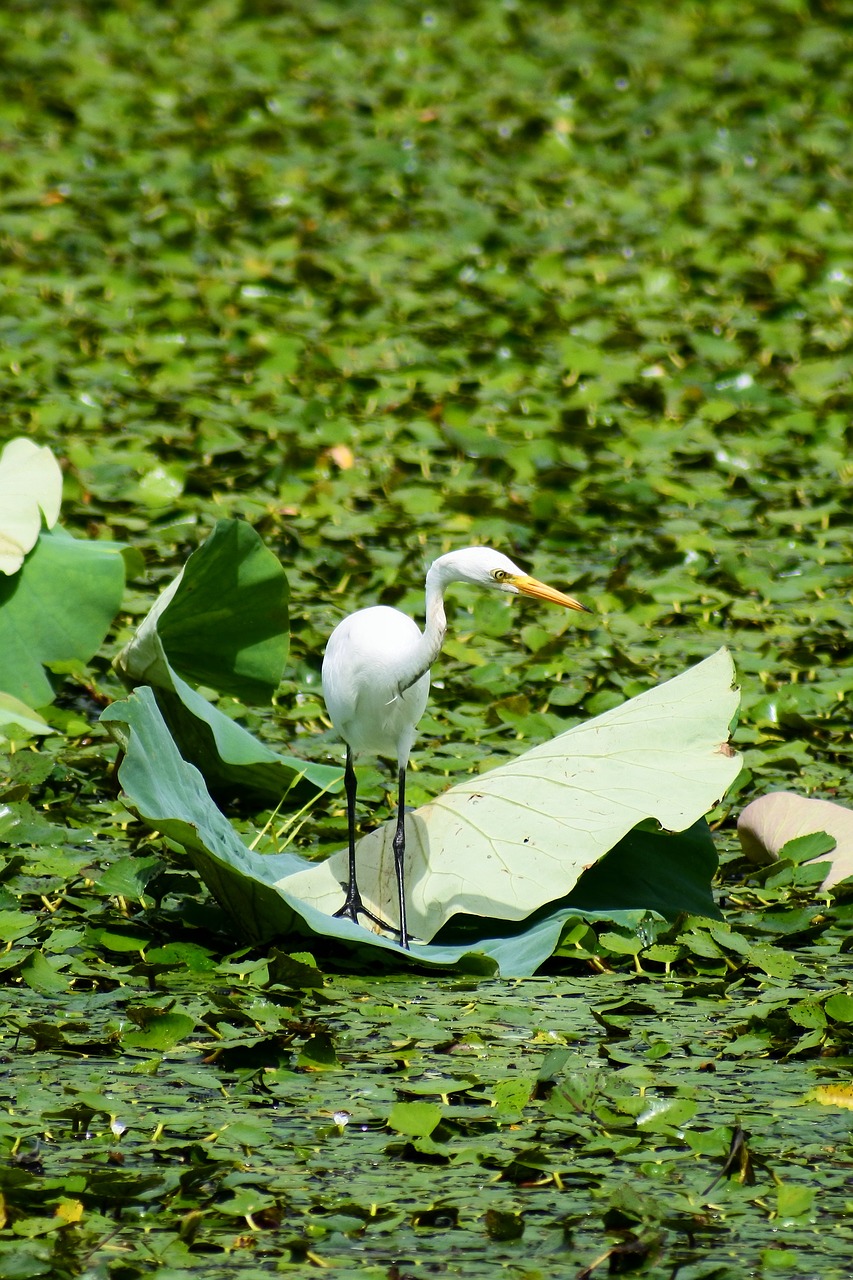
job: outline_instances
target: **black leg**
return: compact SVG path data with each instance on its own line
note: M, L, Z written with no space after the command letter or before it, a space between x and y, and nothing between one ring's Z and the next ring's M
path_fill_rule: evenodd
M357 894L355 844L357 781L354 769L353 756L351 749L347 746L344 782L347 804L348 842L349 857L348 866L348 893Z
M348 882L344 902L341 908L333 914L335 918L346 917L357 923L360 915L365 916L384 931L397 932L394 928L368 910L364 905L357 886L355 846L356 818L356 802L357 782L354 768L352 752L348 745L344 779L347 802L348 830Z
M409 937L407 927L405 885L405 796L406 766L399 768L398 810L397 825L393 841L393 847L399 900L400 944L404 949L409 949Z

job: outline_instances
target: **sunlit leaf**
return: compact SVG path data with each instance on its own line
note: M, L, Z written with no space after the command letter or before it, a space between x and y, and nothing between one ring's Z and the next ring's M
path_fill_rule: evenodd
M687 1098L673 1098L653 1097L648 1100L637 1118L637 1126L658 1130L681 1127L693 1118L697 1109L697 1103Z
M31 935L38 922L38 918L35 914L14 910L0 910L0 942L9 943L17 939Z
M135 1048L166 1052L193 1032L195 1025L195 1019L179 1012L167 1012L147 1020L144 1029L124 1031L122 1038L124 1043Z
M220 521L204 544L190 556L180 574L161 595L115 663L129 685L147 684L154 687L158 703L185 758L198 765L211 788L234 788L267 794L278 800L302 779L318 790L339 790L341 770L281 755L258 740L195 689L188 679L247 701L269 701L278 686L288 649L287 578L280 564L251 527L242 521Z
M810 1096L816 1101L823 1105L836 1107L848 1110L853 1110L853 1084L837 1083L819 1085L815 1087Z
M181 760L157 710L152 690L142 687L128 699L109 708L102 718L118 730L127 753L119 777L139 815L184 846L213 891L247 936L267 937L289 932L301 916L303 927L343 938L391 947L395 944L333 915L340 903L340 883L329 897L329 909L311 899L302 887L317 875L318 866L294 855L260 856L247 849L212 803L199 773ZM631 845L625 845L623 864L614 863L612 879L605 870L582 894L577 907L569 900L555 912L531 919L529 941L525 930L501 943L481 924L467 943L417 948L419 958L438 963L456 963L469 951L499 956L509 947L507 959L515 972L531 971L556 944L563 922L578 912L615 912L639 908L716 913L706 889L717 860L708 856L700 834L681 846L677 837L635 832L634 859L642 868L645 854L648 867L630 887ZM647 694L634 700L633 712L642 724L655 715L667 716L670 742L678 741L670 713L674 702L694 713L709 692L701 667L718 667L718 680L709 682L720 723L698 732L694 719L682 733L694 743L695 759L678 752L679 777L687 780L680 808L670 793L657 809L671 821L691 817L687 804L708 806L731 775L733 758L710 750L714 727L724 735L732 709L731 663L723 653L673 681L675 691L656 700ZM542 856L541 863L552 875L543 877L539 898L526 914L568 894L585 867L576 859L565 872L555 857ZM595 800L598 857L609 851L608 839L619 843L619 823L629 824L645 812L620 805L611 819L611 836L601 839L602 813L607 811L606 796ZM619 740L619 713L609 712L591 724L600 768ZM578 776L585 764L570 746L579 731L571 731L554 742L569 745L562 756L546 751L543 757ZM631 715L629 709L626 743L618 774L623 783L630 762L646 776L641 747L631 757ZM461 914L513 919L501 899L491 902L480 886L479 911ZM505 794L505 787L489 785L495 774L506 778L504 767L477 779L476 795ZM516 761L528 791L533 777L531 762L543 756L538 747ZM670 839L676 856L675 876L670 882L663 872L666 862L656 856ZM690 862L698 854L699 862L679 878L678 856ZM528 962L522 962L517 950L536 938ZM726 773L714 772L715 756L726 763ZM702 763L711 770L711 780L700 778ZM553 793L560 797L565 783L558 778ZM586 773L589 801L594 769ZM427 867L437 883L443 871ZM438 924L457 912L439 912ZM719 687L719 677L725 680L728 700ZM655 886L654 866L665 889ZM454 789L468 796L471 785ZM704 883L705 897L697 890Z
M406 847L410 929L415 937L428 940L457 912L515 920L570 892L581 875L641 821L653 817L667 830L681 831L706 813L725 792L740 770L739 758L728 746L728 729L738 703L731 657L723 649L687 672L531 750L506 765L461 783L406 817ZM393 916L395 881L391 822L360 840L358 846L359 886L368 908L387 919ZM331 915L340 905L341 885L347 882L346 855L344 851L290 880L287 892Z
M392 1108L387 1121L389 1127L409 1137L428 1137L434 1130L442 1118L442 1108L439 1104L423 1101L397 1102Z
M49 960L41 950L32 951L21 969L21 976L28 987L34 991L47 995L55 995L68 989L68 979L58 970L58 959Z
M101 717L119 737L126 753L118 774L130 804L148 824L183 846L211 891L227 910L238 935L259 942L303 930L401 954L394 940L366 930L348 920L336 918L291 894L292 879L315 865L296 854L263 855L248 849L211 799L200 772L181 757L161 715L152 689L144 686L106 710ZM584 905L573 906L570 899L542 909L520 925L495 920L484 922L461 916L442 942L416 948L417 959L430 964L457 965L472 971L521 975L533 973L554 950L568 919L609 919L630 930L642 931L650 913L639 902L624 906L629 891L620 883L617 907L607 907L611 881L606 875L584 895ZM703 836L694 832L684 846L677 846L680 837L640 833L655 861L659 854L665 867L666 852L659 843L676 842L676 851L687 863L698 857L694 876L678 875L668 904L670 911L678 911L678 892L687 885L690 901L716 911L707 891L709 867ZM642 878L635 886L636 898L642 900L647 893ZM615 880L622 875L617 860ZM630 845L623 855L630 861Z
M810 861L830 864L821 887L830 888L853 875L853 810L834 802L810 798L791 792L771 792L753 801L743 809L738 819L737 830L744 852L753 862L766 863L785 855L785 848L791 841L807 836L828 836L820 848L816 846Z
M18 699L6 693L0 692L0 735L16 737L15 730L21 730L25 736L40 734L49 734L55 732L39 714Z
M838 992L827 999L824 1006L826 1013L833 1019L843 1023L853 1023L853 995L842 992Z
M62 475L58 462L49 447L38 445L27 437L19 437L8 442L0 454L0 572L13 575L21 568L25 556L35 545L43 524L50 529L58 519L62 495Z
M287 578L276 556L266 548L251 526L242 521L221 520L201 547L190 556L177 578L166 588L115 663L130 684L146 683L171 689L173 671L192 681L248 701L269 701L279 684L288 649Z
M812 1209L817 1193L817 1188L803 1183L780 1182L776 1189L776 1208L777 1216L781 1219L795 1218L809 1213Z

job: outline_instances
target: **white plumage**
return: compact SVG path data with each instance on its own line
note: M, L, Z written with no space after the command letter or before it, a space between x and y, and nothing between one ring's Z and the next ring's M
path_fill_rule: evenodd
M399 672L405 655L412 653L423 642L422 634L414 620L398 610L385 606L373 606L349 615L335 629L326 648L322 674L324 695L328 712L337 731L355 754L369 753L406 761L416 735L416 727L426 706L430 683L428 670L413 685L399 692Z
M343 906L337 914L354 920L365 914L382 928L392 928L365 908L357 887L355 860L355 756L365 753L391 757L397 764L399 789L397 827L393 843L398 890L401 946L409 948L406 920L404 861L405 841L405 777L408 760L428 697L431 665L440 651L446 631L444 593L452 582L463 582L546 600L577 610L586 610L578 601L529 576L503 554L488 548L473 547L442 555L430 567L426 579L426 619L423 633L409 616L388 606L375 606L352 613L336 627L328 643L322 669L323 694L332 723L347 745L345 780L348 813L349 879Z

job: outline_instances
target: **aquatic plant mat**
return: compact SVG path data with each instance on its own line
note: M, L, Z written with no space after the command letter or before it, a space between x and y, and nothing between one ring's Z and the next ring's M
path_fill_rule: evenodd
M0 241L4 290L0 332L1 445L23 439L0 459L0 1269L3 1280L246 1280L291 1272L380 1280L558 1280L629 1273L657 1280L849 1280L853 1247L853 911L846 853L813 829L766 867L742 859L735 829L740 810L774 789L851 808L852 371L853 28L842 0L712 0L702 5L461 1L457 4L156 0L11 0L0 8ZM424 569L435 555L473 543L490 544L593 610L571 615L459 586L448 594L449 629L408 775L408 801L423 816L447 792L528 768L529 753L677 680L725 650L741 691L732 744L744 767L698 795L687 831L630 830L618 864L597 847L599 879L555 919L550 888L527 921L486 917L495 937L456 936L452 961L423 965L356 929L294 932L278 912L226 913L197 873L226 884L212 849L191 862L175 812L144 824L147 797L172 799L194 763L204 766L203 825L256 872L294 860L327 880L346 841L339 743L324 714L318 674L325 640L347 611L381 602L421 617ZM359 833L369 843L394 809L386 765L359 764ZM728 674L703 721L712 754L730 727ZM211 573L210 548L232 541L247 553L240 574ZM328 919L340 879L305 896L301 921ZM656 902L613 901L644 860ZM249 908L263 878L230 876L224 904ZM167 612L138 636L159 595L192 562Z
M224 959L198 941L151 942L143 933L107 920L91 898L88 926L75 939L56 931L53 945L77 943L75 958L58 973L55 952L26 961L23 987L2 989L3 1055L15 1081L1 1133L16 1144L0 1178L10 1215L0 1250L4 1275L204 1276L257 1276L315 1265L337 1273L379 1277L428 1274L536 1277L574 1274L612 1250L645 1274L732 1277L752 1272L809 1275L818 1252L823 1277L844 1277L850 1258L850 1127L853 1092L845 1081L853 1037L853 997L842 994L849 972L850 911L822 919L790 902L776 911L741 912L744 932L695 921L636 954L636 970L549 975L512 983L458 975L437 980L390 972L322 973L306 959L277 953ZM81 990L58 993L73 973Z

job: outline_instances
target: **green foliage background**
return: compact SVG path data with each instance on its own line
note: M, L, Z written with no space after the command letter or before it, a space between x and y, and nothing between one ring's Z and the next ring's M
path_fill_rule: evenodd
M429 988L441 1041L407 1005L424 994L416 979L352 977L349 956L314 957L339 976L326 979L305 959L234 958L196 884L143 837L109 790L95 704L119 693L108 663L161 587L222 514L245 516L286 562L291 590L292 657L276 713L226 704L250 728L298 755L328 762L340 754L322 719L317 676L324 638L345 610L378 599L418 611L423 567L437 552L475 540L492 542L593 605L590 623L460 594L423 733L411 801L651 685L727 642L743 679L744 798L779 785L850 802L851 318L850 122L853 52L849 5L781 0L697 5L316 3L47 4L13 0L0 13L0 187L2 439L23 433L52 446L67 466L64 522L80 537L129 540L147 559L109 645L47 713L70 738L10 757L1 832L16 846L3 876L5 1058L14 1075L2 1132L10 1158L2 1243L9 1275L217 1275L238 1249L246 1273L321 1261L365 1275L419 1270L430 1233L459 1226L465 1275L537 1275L589 1265L627 1221L644 1244L649 1275L725 1275L798 1266L820 1248L823 1277L845 1275L851 1250L843 1190L850 1145L842 1111L785 1109L849 1051L847 1005L849 914L821 900L803 868L751 885L732 854L720 892L735 929L691 924L645 961L637 938L576 936L543 985ZM439 1128L413 1134L387 1078L420 1095L436 1069L438 1047L470 1052L476 1065ZM578 1047L560 1071L608 1070L561 1108L542 1092L510 1098L516 1066L534 1082L553 1043ZM351 1185L352 1153L338 1161L332 1111L358 1102L377 1175ZM729 1178L703 1198L739 1119L753 1135L757 1186ZM145 1083L145 1122L123 1146L109 1126L123 1078ZM685 1095L697 1111L643 1124L612 1091ZM341 844L341 809L330 800L300 836L319 853ZM720 1083L689 1068L698 1033L699 1017ZM149 1213L150 1234L116 1222L120 1205ZM584 1177L571 1184L558 1152L575 1142ZM365 799L383 804L384 774L365 771ZM622 1025L604 1010L616 989L629 1000ZM596 1117L580 1134L565 1128L572 1114ZM479 1187L483 1168L501 1177L492 1196ZM77 1071L57 1097L57 1062ZM365 1049L365 1025L390 1031Z

